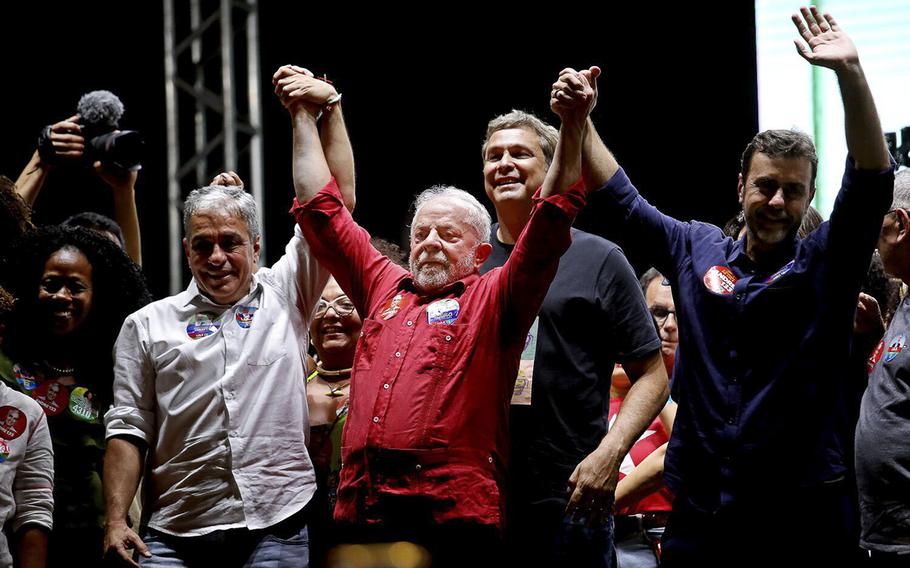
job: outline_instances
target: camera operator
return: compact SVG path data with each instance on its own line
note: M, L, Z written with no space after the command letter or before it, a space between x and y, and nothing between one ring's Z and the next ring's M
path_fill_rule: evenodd
M63 163L77 163L84 159L86 143L79 114L51 125L46 133L56 159L51 161L43 158L37 149L16 182L17 192L29 205L33 205L51 170ZM135 187L138 171L125 169L96 160L91 165L100 178L112 189L114 212L113 217L122 230L125 250L134 261L141 266L141 239L135 199Z

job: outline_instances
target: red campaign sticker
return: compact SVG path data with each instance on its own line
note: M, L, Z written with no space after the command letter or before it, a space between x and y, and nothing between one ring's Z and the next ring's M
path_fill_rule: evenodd
M878 344L871 354L867 361L867 374L871 375L873 371L875 366L881 358L883 354L884 350L884 338Z
M715 294L724 295L733 294L737 278L729 268L725 266L713 266L704 274L703 281L708 290Z
M32 396L44 410L46 415L51 416L55 416L59 414L68 407L69 397L69 391L60 383L56 381L45 381L32 392Z
M25 413L21 410L12 406L4 406L0 408L0 438L11 440L18 438L26 428L27 420Z
M405 307L410 302L400 293L398 293L384 305L380 312L380 317L384 320L388 320L395 316L399 312L401 308Z

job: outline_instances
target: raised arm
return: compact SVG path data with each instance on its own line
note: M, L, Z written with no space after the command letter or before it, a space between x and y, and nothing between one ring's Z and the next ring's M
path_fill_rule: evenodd
M805 43L794 40L798 53L811 64L832 69L837 76L844 107L846 143L857 169L879 171L889 168L891 163L873 97L861 66L856 48L849 36L841 29L830 13L821 14L816 7L801 7L801 15L793 14L791 18Z
M294 66L283 66L272 76L276 94L291 115L293 130L293 167L295 188L298 200L303 203L312 198L328 181L330 176L334 175L346 207L351 211L355 205L353 156L340 106L340 97L331 84L313 77L311 72L303 68ZM321 138L317 124L321 117L323 121Z
M123 233L125 249L130 258L138 265L142 266L141 243L141 235L135 196L135 187L139 171L129 171L120 169L115 166L105 166L100 162L95 162L94 168L99 177L112 189L113 203L114 207L113 216Z
M81 127L78 114L46 127L41 133L39 144L43 150L36 149L28 163L20 174L16 181L17 191L22 198L32 207L45 182L52 165L45 157L52 156L65 159L77 159L82 157L85 141L81 134Z
M596 79L600 72L598 66L581 72L567 68L562 71L551 92L551 108L561 119L560 132L552 163L548 170L541 191L541 197L545 198L552 194L564 193L572 183L578 180L582 174L582 145L589 114L596 103Z

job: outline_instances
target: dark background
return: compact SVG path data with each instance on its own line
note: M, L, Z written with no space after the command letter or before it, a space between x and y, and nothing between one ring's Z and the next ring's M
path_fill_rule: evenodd
M642 193L665 212L683 219L699 219L721 224L738 210L735 191L740 153L757 128L754 8L751 2L726 2L721 13L693 2L667 9L646 2L583 11L564 3L554 6L567 13L546 13L512 5L489 4L484 8L388 9L372 13L343 6L261 1L260 24L265 156L266 209L263 213L269 264L279 257L293 224L286 212L292 196L289 119L271 91L270 76L279 65L292 62L329 75L344 95L344 109L357 160L358 186L357 219L374 234L398 242L409 219L408 205L414 193L436 183L454 184L473 193L484 202L480 150L487 120L514 107L529 110L555 123L547 107L549 89L562 67L601 65L600 96L594 123ZM120 126L142 131L149 149L136 187L146 272L156 298L167 294L166 149L162 5L153 1L58 3L0 7L5 32L0 39L5 81L0 89L0 106L4 111L0 172L15 179L30 157L41 127L72 115L80 95L91 90L107 89L119 94L127 109ZM88 172L72 169L55 171L35 205L37 221L51 224L85 208L110 214L110 192ZM597 222L590 213L581 219L582 226ZM638 270L645 268L640 259L632 258Z

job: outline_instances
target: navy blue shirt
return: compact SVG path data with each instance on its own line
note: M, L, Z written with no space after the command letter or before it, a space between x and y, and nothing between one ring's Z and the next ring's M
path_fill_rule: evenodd
M638 247L670 281L679 318L679 346L671 394L679 407L665 463L665 478L669 488L695 508L712 511L731 503L765 505L770 498L786 499L802 487L836 479L844 475L843 441L848 428L844 418L845 386L850 377L849 356L857 298L879 235L882 219L892 201L893 171L871 172L855 170L849 158L831 218L804 240L794 240L773 265L757 266L745 253L745 238L737 241L725 236L717 226L699 222L682 222L661 213L642 198L621 169L597 193L597 202L608 214L607 222L620 223L628 248Z

